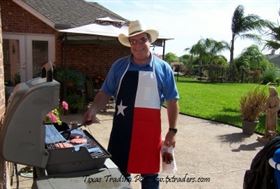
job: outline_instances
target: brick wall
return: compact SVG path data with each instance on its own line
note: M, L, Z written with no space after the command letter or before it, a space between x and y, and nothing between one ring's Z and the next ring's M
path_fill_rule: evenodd
M64 53L64 66L72 68L76 68L88 76L93 78L100 77L104 78L108 72L111 66L114 61L121 57L129 54L130 50L116 43L117 44L106 45L106 44L76 45L65 45Z
M0 118L2 119L4 115L5 109L5 97L4 84L4 80L3 63L3 59L2 42L2 34L1 27L2 29L1 20L1 13L0 15ZM0 155L0 188L2 189L6 188L6 182L5 173L6 167L5 162ZM3 10L1 6L0 7L0 14L2 10Z
M30 33L35 33L54 34L55 30L50 27L46 24L19 6L10 0L0 0L0 4L2 8L2 24L3 32L9 32Z

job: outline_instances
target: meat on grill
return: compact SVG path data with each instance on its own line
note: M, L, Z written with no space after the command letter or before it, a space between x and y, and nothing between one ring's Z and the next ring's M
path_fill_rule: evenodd
M64 143L56 143L55 146L57 148L69 148L73 147L73 145L67 142L62 142Z

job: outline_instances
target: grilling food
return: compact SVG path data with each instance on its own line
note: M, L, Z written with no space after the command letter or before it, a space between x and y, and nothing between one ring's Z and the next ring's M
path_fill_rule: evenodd
M73 145L67 142L62 142L64 143L56 143L55 146L57 148L69 148L73 147Z
M85 138L74 138L70 140L70 143L73 144L83 144L87 143L87 139Z

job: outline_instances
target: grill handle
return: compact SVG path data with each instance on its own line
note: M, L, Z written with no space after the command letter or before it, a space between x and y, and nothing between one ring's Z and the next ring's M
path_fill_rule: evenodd
M53 79L53 65L51 61L50 61L46 63L42 66L41 75L42 78L46 78L47 83L48 82L51 82Z

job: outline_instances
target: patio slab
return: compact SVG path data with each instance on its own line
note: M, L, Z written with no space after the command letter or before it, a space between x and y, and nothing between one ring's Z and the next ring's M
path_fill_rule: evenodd
M175 155L178 171L174 174L160 174L161 189L180 189L184 188L201 189L238 189L243 187L243 179L245 171L249 168L252 160L257 153L262 149L263 145L256 140L259 135L254 134L249 137L243 134L241 129L228 125L183 115L179 115L178 122L178 132L176 138L176 144ZM111 130L113 110L110 110L97 116L102 121L98 124L92 124L86 128L104 147L107 147ZM62 119L67 122L74 121L82 122L82 114L76 114L74 115L67 115ZM168 128L166 112L166 108L162 108L162 121L163 119L162 131L164 137ZM20 177L20 189L30 188L32 183L32 179ZM132 182L131 184L133 189L140 189L140 183L137 179L139 175L132 175ZM16 187L15 182L12 188Z

